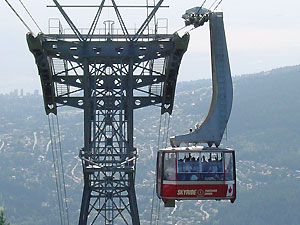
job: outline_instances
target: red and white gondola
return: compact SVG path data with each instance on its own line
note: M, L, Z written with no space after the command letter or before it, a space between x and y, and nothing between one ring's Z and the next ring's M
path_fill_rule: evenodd
M157 196L164 201L166 207L175 207L175 200L229 200L233 203L236 198L236 181L235 158L234 150L227 148L218 148L199 146L195 146L193 147L184 147L168 148L159 150L157 154L157 184Z

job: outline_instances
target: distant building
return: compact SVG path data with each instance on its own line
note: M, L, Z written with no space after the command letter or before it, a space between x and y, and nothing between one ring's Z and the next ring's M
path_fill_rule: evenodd
M38 96L39 95L39 91L38 90L34 90L34 93L32 93L36 96Z
M10 92L10 95L13 96L18 96L18 90L16 89L15 88L13 92Z

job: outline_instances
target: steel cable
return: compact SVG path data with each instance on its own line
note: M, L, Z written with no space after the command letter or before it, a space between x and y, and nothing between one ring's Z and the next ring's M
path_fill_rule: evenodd
M160 201L158 201L157 204L156 216L155 225L159 225L158 224L160 217Z
M62 157L62 152L61 141L58 117L56 115L56 123L53 115L48 115L48 119L50 135L50 141L51 145L53 162L54 172L55 179L57 192L59 211L60 215L61 225L69 225L69 216L67 200L66 187L64 173L64 169Z
M167 148L167 145L169 136L170 122L171 116L169 113L168 121L167 130L165 144L165 148Z
M154 206L155 194L155 188L156 178L157 174L155 173L153 185L153 190L152 201L151 212L151 216L150 225L152 225L153 215ZM162 115L160 115L159 126L158 137L157 146L157 150L159 150L160 146L160 141L161 129ZM156 216L155 214L154 216Z
M63 220L61 206L61 198L60 194L58 181L57 170L55 160L56 162L55 157L55 155L53 141L53 136L51 126L51 119L49 114L48 116L48 120L50 136L51 146L52 151L53 165L55 173L54 173L56 184L57 194L59 207L59 211L60 215L61 225L63 224Z
M215 11L219 6L223 0L220 0L220 1L216 6L213 11Z
M8 1L9 0L5 0L5 1L11 9L23 24L28 30L30 33L34 34L27 24L25 22L21 17L16 11L13 7Z
M171 115L169 113L167 116L167 113L164 117L164 120L162 120L163 115L160 116L159 126L158 145L157 143L158 149L158 150L161 148L166 148L167 146L167 144L169 129ZM157 200L155 209L154 218L154 224L157 225L160 218L160 203L162 203L158 200ZM155 186L155 180L154 178L153 189L152 203L151 212L151 218L150 225L152 225L153 217L154 206ZM162 132L163 134L162 141L160 141L160 138ZM164 123L163 129L162 127L162 123ZM157 174L156 175L157 177Z
M58 152L59 150L57 146L57 137L53 115L52 116L52 122L53 130L52 130L54 137L54 141L55 159L57 169L58 181L59 188L61 199L60 198L61 202L60 203L62 208L63 222L64 225L65 223L65 210L63 208L63 201L62 184L61 172L59 162L59 154Z
M58 116L56 114L57 129L58 135L59 147L60 157L62 172L62 177L64 192L65 203L67 218L67 224L69 225L69 218L68 207L67 200L66 187L65 182L64 169L62 153L61 140L59 124Z
M30 13L29 11L26 7L21 0L19 0L19 1L27 13L35 24L41 33L43 33L40 27L37 23L33 17Z

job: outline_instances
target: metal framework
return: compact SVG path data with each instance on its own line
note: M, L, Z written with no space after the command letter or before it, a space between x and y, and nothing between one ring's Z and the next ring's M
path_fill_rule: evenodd
M27 37L28 46L35 58L42 85L46 114L52 113L57 115L57 108L61 106L68 106L83 109L84 113L84 146L79 154L82 160L84 179L84 186L79 221L79 225L94 224L140 224L134 184L135 180L137 152L133 142L133 110L152 105L161 106L161 113L172 113L175 89L179 67L183 56L187 48L189 40L189 34L180 37L176 34L150 34L147 30L157 11L162 6L163 0L154 5L145 21L135 33L130 33L125 24L115 0L110 0L109 7L113 7L122 30L122 34L114 34L113 21L105 21L106 27L104 34L94 34L102 11L108 0L102 0L90 29L85 35L77 28L57 1L53 1L73 31L73 34L64 34L60 28L58 34L45 34L41 33L36 37L28 32Z

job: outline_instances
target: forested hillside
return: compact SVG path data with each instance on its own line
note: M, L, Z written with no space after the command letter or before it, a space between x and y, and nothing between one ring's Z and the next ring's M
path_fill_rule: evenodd
M234 77L234 103L226 137L222 142L224 147L233 147L236 151L237 164L238 194L236 203L208 201L198 201L178 202L175 209L165 209L160 205L160 224L227 224L238 225L243 224L256 225L269 224L300 224L300 216L299 212L300 198L300 150L299 143L300 137L300 66L282 68L257 74ZM42 96L38 95L17 96L12 95L0 95L0 206L5 208L5 218L14 225L48 225L59 224L59 218L55 185L55 181L53 177L52 158L49 142L48 120L43 110ZM135 144L139 152L136 183L141 224L149 224L150 216L157 145L160 116L158 107L139 109L135 113ZM63 156L66 169L66 178L71 224L75 224L78 219L83 185L81 163L77 156L82 144L82 111L64 108L59 111L59 117L61 128ZM185 133L204 119L209 107L211 98L211 80L199 80L198 81L184 82L178 84L173 115L170 124L170 135ZM157 199L155 199L155 209L157 206Z

